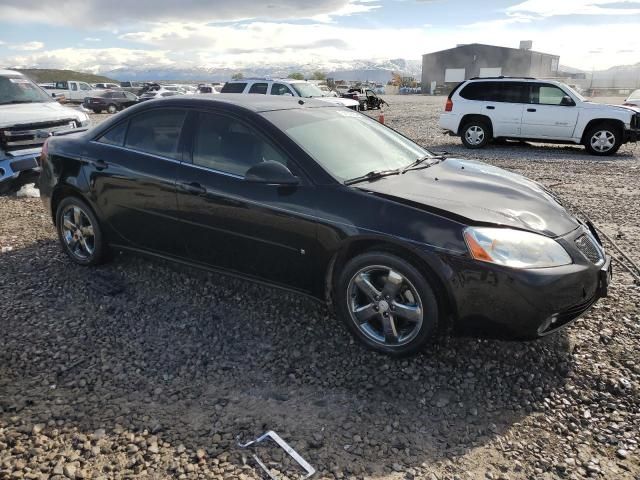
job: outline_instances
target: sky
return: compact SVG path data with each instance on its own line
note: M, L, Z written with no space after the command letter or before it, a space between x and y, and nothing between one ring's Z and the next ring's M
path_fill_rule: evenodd
M137 0L126 2L119 0L62 0L50 2L39 0L0 0L0 67L65 68L103 73L117 68L171 68L264 66L294 64L345 67L351 61L401 58L419 60L422 54L453 47L465 43L483 43L517 48L520 40L532 40L534 50L560 55L560 64L588 70L640 63L640 1L623 0L253 0Z

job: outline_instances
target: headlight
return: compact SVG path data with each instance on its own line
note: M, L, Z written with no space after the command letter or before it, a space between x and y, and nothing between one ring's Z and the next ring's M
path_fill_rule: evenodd
M89 118L87 114L83 112L80 112L78 119L79 121L79 127L83 127L88 126L90 122Z
M556 241L544 236L528 232L504 228L468 227L464 232L464 237L470 253L474 259L515 268L542 268L572 264L572 259L563 247Z

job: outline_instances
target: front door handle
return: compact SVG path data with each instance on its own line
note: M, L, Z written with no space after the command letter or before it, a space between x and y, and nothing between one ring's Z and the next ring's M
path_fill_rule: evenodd
M529 108L528 107L527 112L536 112L536 109L534 108Z
M495 106L487 106L486 108L490 110L494 110L495 108Z
M196 182L191 182L189 183L185 182L181 184L183 187L188 193L196 195L201 195L206 194L207 190L200 184Z
M108 168L108 164L103 160L97 160L93 162L92 162L94 166L95 169L100 171Z

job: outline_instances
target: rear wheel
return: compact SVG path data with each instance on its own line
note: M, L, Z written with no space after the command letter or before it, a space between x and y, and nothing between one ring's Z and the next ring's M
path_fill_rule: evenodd
M98 221L91 209L84 201L76 197L66 197L59 204L56 211L56 225L60 242L66 254L76 263L83 265L96 265L104 261L106 250L103 235Z
M107 109L108 113L113 114L117 112L117 106L114 104L109 104L107 107Z
M372 252L359 255L347 263L338 278L335 287L336 311L349 330L361 343L374 350L394 356L403 356L416 353L434 336L437 330L439 311L434 291L426 279L418 270L405 260L392 254L384 252Z
M481 148L487 145L491 139L491 133L490 128L486 122L482 120L471 120L464 124L461 130L461 139L463 144L466 148L475 149Z
M589 128L585 136L585 148L590 154L598 156L604 156L616 154L622 143L622 136L619 128L609 124L600 124Z

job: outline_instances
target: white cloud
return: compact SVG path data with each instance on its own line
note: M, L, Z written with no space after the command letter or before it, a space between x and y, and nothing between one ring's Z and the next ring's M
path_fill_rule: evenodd
M86 37L85 36L84 41L91 42L100 42L101 40L100 38L94 37Z
M122 19L126 18L129 24L152 21L188 21L211 22L247 19L292 19L311 18L319 16L346 15L368 11L376 7L371 0L241 0L228 1L194 0L186 2L171 0L137 0L133 2L106 2L102 0L65 0L62 14L59 2L43 2L39 0L1 0L0 5L0 17L4 21L24 22L28 21L58 25L106 27L122 24Z
M13 50L24 51L35 51L40 50L44 47L44 43L37 41L32 41L21 44L13 44L8 47Z
M617 16L622 15L636 15L640 14L640 2L633 0L527 0L523 2L507 8L506 11L508 15L517 16L523 15L528 16L532 15L539 18L545 18L557 16L594 15L606 16L611 15Z

